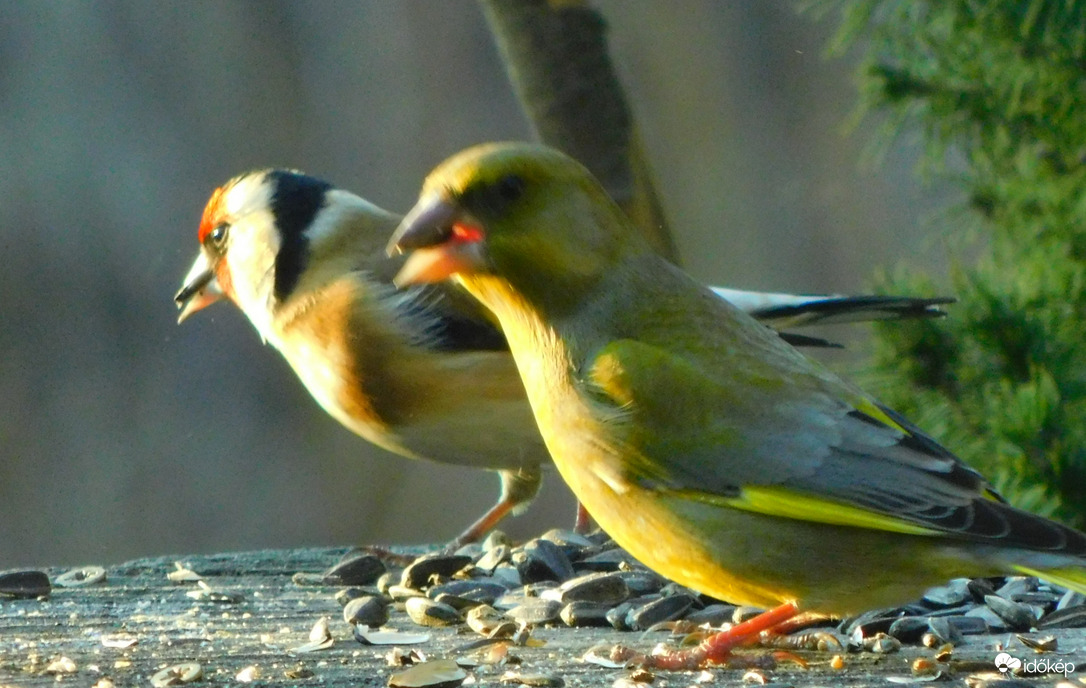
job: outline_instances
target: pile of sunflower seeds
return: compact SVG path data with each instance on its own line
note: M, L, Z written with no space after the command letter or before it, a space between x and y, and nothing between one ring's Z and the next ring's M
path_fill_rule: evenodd
M467 545L453 553L439 553L404 559L355 550L322 575L297 574L295 582L348 586L337 595L357 640L371 645L386 641L378 629L389 620L390 610L402 610L417 625L428 628L465 625L488 639L514 639L538 625L609 626L621 631L669 630L678 635L746 620L763 610L718 601L669 581L644 567L601 532L585 535L556 529L516 547L497 531L480 544ZM784 648L892 652L907 643L936 648L959 644L965 635L1086 627L1086 597L1027 576L954 580L928 591L920 600L900 607L876 610L838 622L822 621L824 628L797 636Z

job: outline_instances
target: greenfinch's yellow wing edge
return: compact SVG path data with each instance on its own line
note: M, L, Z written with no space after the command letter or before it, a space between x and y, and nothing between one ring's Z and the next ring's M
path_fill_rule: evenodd
M913 434L911 429L899 423L890 416L882 407L870 400L862 397L856 397L852 402L856 410L886 426L894 429L900 432L904 435L909 435Z
M1036 577L1086 595L1086 569L1066 567L1062 568L1041 570L1018 564L1012 564L1011 568L1023 575Z
M928 536L946 535L945 531L921 526L899 518L842 502L799 493L782 486L763 486L743 486L739 497L729 497L691 490L680 490L683 497L717 505L777 517L834 525L872 529L905 534Z

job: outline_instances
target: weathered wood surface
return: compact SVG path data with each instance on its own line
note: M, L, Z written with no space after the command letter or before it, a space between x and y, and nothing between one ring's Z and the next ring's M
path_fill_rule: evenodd
M296 585L291 578L297 572L319 573L335 563L347 548L270 551L145 559L108 567L105 582L85 587L55 588L48 598L24 600L0 599L0 686L106 685L149 686L151 676L166 666L195 661L203 667L202 685L242 685L237 676L245 667L256 667L255 686L383 686L398 669L387 665L388 647L363 646L354 640L334 596L339 587ZM540 647L513 647L509 653L521 659L520 665L482 666L468 671L467 685L509 685L505 672L560 677L566 686L610 686L629 672L584 663L581 656L592 646L621 642L648 650L660 637L598 629L538 628L532 636L546 643ZM845 669L831 670L829 654L806 654L807 669L785 661L763 673L776 684L798 686L887 686L889 676L909 677L913 659L933 656L931 649L907 648L901 652L882 656L867 653L844 655ZM1024 657L1029 653L1012 635L974 636L954 650L950 685L963 685L965 676L993 670L998 643L1011 644L1013 654ZM460 648L479 637L462 628L430 628L431 640L416 647L431 659L467 656ZM744 669L719 668L702 675L698 672L657 675L655 686L744 685ZM213 589L242 598L234 603L195 600L186 595L195 585L171 583L166 577L178 560L202 575ZM1056 630L1062 658L1086 668L1086 630ZM302 654L290 650L305 643L312 625L322 616L329 617L334 643L330 649ZM400 611L394 611L389 627L413 632L421 630ZM133 637L137 642L128 648L107 647L102 639L118 636ZM48 667L62 656L74 663L74 673L56 672ZM1056 677L1030 679L1038 685L1057 685ZM64 570L47 570L53 579Z

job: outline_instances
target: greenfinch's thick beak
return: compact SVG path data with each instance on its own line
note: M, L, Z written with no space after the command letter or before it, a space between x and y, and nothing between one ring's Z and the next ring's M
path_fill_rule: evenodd
M397 287L437 282L459 273L468 273L480 270L487 264L484 247L485 234L482 229L465 221L458 209L440 195L435 194L422 198L405 217L393 235L387 248L389 255L410 254L393 281Z
M219 286L213 267L204 254L201 252L184 280L182 288L178 291L174 298L175 302L180 310L178 320L179 324L194 313L214 303L222 298L222 292Z

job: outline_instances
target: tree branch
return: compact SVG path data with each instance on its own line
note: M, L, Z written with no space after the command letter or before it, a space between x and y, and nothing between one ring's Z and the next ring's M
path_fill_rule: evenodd
M540 141L565 151L586 165L661 254L677 263L677 251L661 207L627 101L607 51L605 22L599 13L580 0L479 0L495 39L516 94Z

